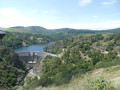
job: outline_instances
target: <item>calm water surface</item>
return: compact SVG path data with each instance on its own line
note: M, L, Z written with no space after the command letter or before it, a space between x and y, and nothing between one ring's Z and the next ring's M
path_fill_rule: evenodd
M29 46L25 47L21 47L21 48L14 49L14 52L18 52L31 51L35 51L46 52L43 50L44 48L45 47L55 42L48 42L50 43L38 44L33 44Z

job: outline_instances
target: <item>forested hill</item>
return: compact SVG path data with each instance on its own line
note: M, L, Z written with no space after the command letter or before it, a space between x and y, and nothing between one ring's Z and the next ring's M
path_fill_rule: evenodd
M49 56L45 58L41 64L37 64L39 65L35 68L38 68L42 66L40 76L40 80L37 80L37 78L31 79L32 83L30 83L23 88L33 88L41 86L45 86L44 87L51 85L59 85L67 83L69 83L70 80L75 77L78 76L84 75L86 72L99 68L109 67L113 66L120 65L120 33L115 33L117 34L103 34L85 35L77 35L70 38L66 38L65 40L61 40L45 48L45 50L50 52L58 54L58 57L53 57ZM105 83L95 81L98 83L98 85L96 84L95 83L96 87L100 87L101 89L99 90L103 90L105 88L109 88L104 90L108 90L113 87L112 85L108 83L105 85L104 85ZM85 90L87 86L83 86ZM59 53L61 53L64 55L59 55ZM88 82L90 83L89 80ZM93 87L92 85L91 87ZM91 90L93 90L92 88ZM97 90L96 88L95 90Z
M78 29L66 28L52 29L47 29L43 27L39 26L31 26L25 27L21 26L15 26L17 27L12 27L8 28L9 31L10 28L23 29L34 33L38 33L45 34L59 31L74 31L78 30L78 32L83 32L81 33L87 32L85 33L89 32L87 33L92 33L95 32L93 33L100 32L112 33L116 33L120 32L120 28L110 29L103 30L99 30L85 29Z
M39 44L52 41L52 40L53 39L48 36L43 35L35 33L30 33L16 32L6 32L6 34L2 40L0 41L2 41L2 45L13 48L13 49L16 48L24 46L27 46L31 44Z
M120 28L105 30L96 30L82 29L77 29L67 28L53 29L47 29L43 27L39 26L33 26L25 27L21 26L17 26L15 27L8 28L6 29L1 29L3 30L15 32L27 32L38 33L49 36L50 37L54 39L55 40L60 40L64 39L68 37L70 37L74 35L83 34L88 34L103 33L116 33L120 32Z
M0 90L8 90L14 86L20 83L20 82L22 78L25 74L27 70L25 65L19 58L16 54L15 55L11 47L10 49L9 47L0 45ZM12 88L11 90L13 90Z
M1 41L0 39L0 90L17 90L12 88L20 83L21 81L23 77L24 77L28 70L27 70L26 66L17 55L17 54L14 53L13 49L16 48L30 45L31 44L39 44L52 41L52 39L48 36L43 35L35 33L17 32L6 32L6 34L2 39Z
M98 32L107 33L119 33L120 32L120 28L115 28L115 29L103 30L98 31Z

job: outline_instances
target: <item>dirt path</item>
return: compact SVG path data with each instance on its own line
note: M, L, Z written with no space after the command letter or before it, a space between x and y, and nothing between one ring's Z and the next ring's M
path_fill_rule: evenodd
M32 69L30 70L29 71L29 72L27 76L30 77L34 78L36 75L39 80L40 78L40 76L34 73L33 69Z
M63 49L61 53L56 56L58 57L62 57L64 53L65 49Z

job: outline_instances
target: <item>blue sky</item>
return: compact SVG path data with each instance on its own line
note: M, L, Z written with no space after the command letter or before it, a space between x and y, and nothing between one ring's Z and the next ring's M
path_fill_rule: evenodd
M108 29L120 27L120 0L0 0L0 27L4 27L21 26L41 26L49 29L62 28L67 28L86 29L98 29L96 30L103 29Z

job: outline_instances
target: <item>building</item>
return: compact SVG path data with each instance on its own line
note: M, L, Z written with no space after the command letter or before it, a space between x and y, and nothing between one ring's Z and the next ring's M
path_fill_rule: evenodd
M2 37L7 33L0 31L0 32L0 39L4 38Z

